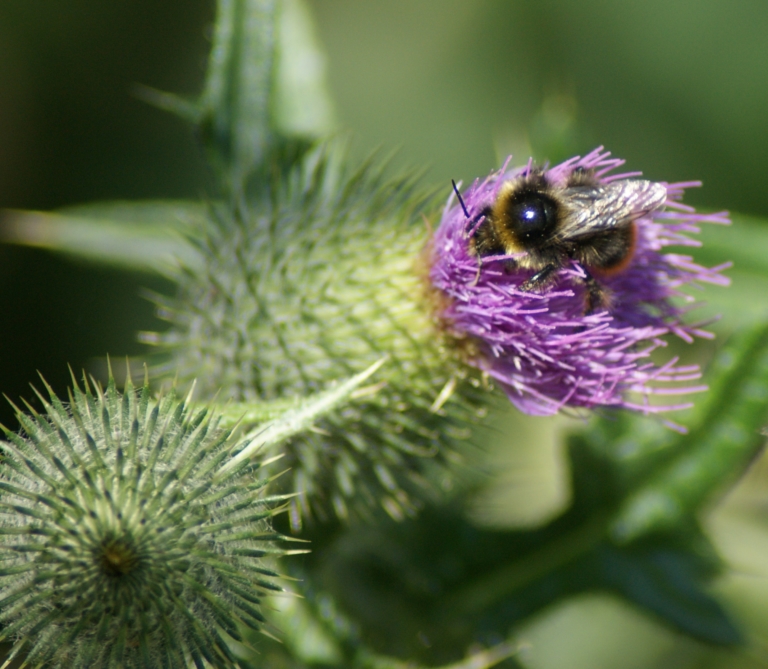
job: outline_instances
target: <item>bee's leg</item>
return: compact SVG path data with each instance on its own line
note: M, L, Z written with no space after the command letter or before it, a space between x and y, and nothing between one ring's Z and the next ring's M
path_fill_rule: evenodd
M527 292L532 291L536 291L544 287L552 280L553 276L557 269L556 265L550 263L521 284L520 284L519 289Z
M477 271L475 277L473 281L470 285L472 287L476 286L479 281L481 272L482 264L482 256L478 256L477 260L478 258Z
M582 268L585 273L585 277L584 281L586 290L585 301L585 315L589 315L597 310L608 308L610 302L608 294L605 288L584 268Z

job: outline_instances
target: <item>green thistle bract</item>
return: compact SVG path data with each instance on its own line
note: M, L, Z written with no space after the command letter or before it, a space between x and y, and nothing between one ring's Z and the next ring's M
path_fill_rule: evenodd
M155 401L146 386L136 391L129 381L121 395L111 380L106 390L74 387L67 407L50 390L44 413L17 411L23 432L20 436L7 430L0 473L0 620L3 638L16 640L12 655L26 657L26 666L78 667L238 667L226 636L240 641L242 628L261 629L263 622L258 603L265 590L281 590L270 579L276 575L262 557L282 552L273 542L281 538L270 529L269 518L275 513L273 499L263 495L267 481L253 477L258 465L245 463L223 474L216 474L237 445L205 410L193 410L171 393Z

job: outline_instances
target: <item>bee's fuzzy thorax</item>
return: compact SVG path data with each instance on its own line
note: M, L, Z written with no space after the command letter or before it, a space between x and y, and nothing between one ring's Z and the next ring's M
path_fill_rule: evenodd
M463 192L463 208L451 198L432 241L430 283L446 297L437 318L456 341L471 340L478 354L469 362L495 380L519 409L534 414L551 414L565 407L622 407L651 412L680 408L682 404L653 404L650 398L661 384L673 384L663 390L664 395L683 394L701 389L688 383L698 377L698 368L678 366L674 360L659 367L650 362L649 353L663 344L662 336L672 333L686 340L712 335L682 320L693 299L681 291L686 284L701 282L727 285L728 279L720 273L727 265L711 268L700 267L688 257L663 253L665 247L698 245L685 234L697 232L696 225L703 222L728 223L727 214L700 214L680 203L684 188L697 184L670 185L632 179L636 174L612 174L623 162L600 149L538 172L530 166L497 172ZM557 192L594 188L609 195L620 191L630 204L622 201L618 211L627 219L616 226L626 238L618 240L602 231L608 246L587 249L562 245L557 253L533 245L532 252L519 253L520 239L506 247L500 244L498 230L473 239L489 220L497 223L515 189L524 188L537 181L545 200L553 196L557 216L563 215ZM532 290L531 271L548 275ZM672 297L682 297L689 304L684 308L673 303ZM589 268L590 253L597 253L597 267ZM592 295L597 284L606 295ZM547 261L554 266L540 272ZM606 206L606 216L612 215L611 206ZM584 309L593 300L596 308Z

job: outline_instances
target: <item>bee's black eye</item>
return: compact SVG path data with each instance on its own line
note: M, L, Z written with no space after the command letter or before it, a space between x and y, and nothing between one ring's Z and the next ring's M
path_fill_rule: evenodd
M515 233L523 241L537 241L548 237L554 232L557 218L557 208L555 202L546 195L536 192L522 192L510 200L506 213Z

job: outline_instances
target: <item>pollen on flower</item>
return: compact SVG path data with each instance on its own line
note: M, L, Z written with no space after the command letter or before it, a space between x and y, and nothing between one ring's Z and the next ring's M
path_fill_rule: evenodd
M687 394L704 388L690 383L700 377L697 366L680 365L675 358L660 366L650 361L651 352L665 345L663 337L671 333L689 343L696 337L712 337L701 325L684 323L684 316L695 305L684 289L694 283L729 284L722 272L730 263L711 268L700 266L688 255L665 252L668 246L699 246L699 242L689 237L700 223L730 224L726 212L702 215L681 202L685 189L701 185L697 182L657 183L637 179L638 173L614 173L624 162L599 148L583 157L575 157L553 167L535 168L531 162L517 169L503 168L448 201L440 224L428 246L430 306L449 347L455 343L458 356L494 380L521 411L541 415L552 414L566 407L604 407L627 408L649 413L684 408L687 404L652 401L650 397Z

